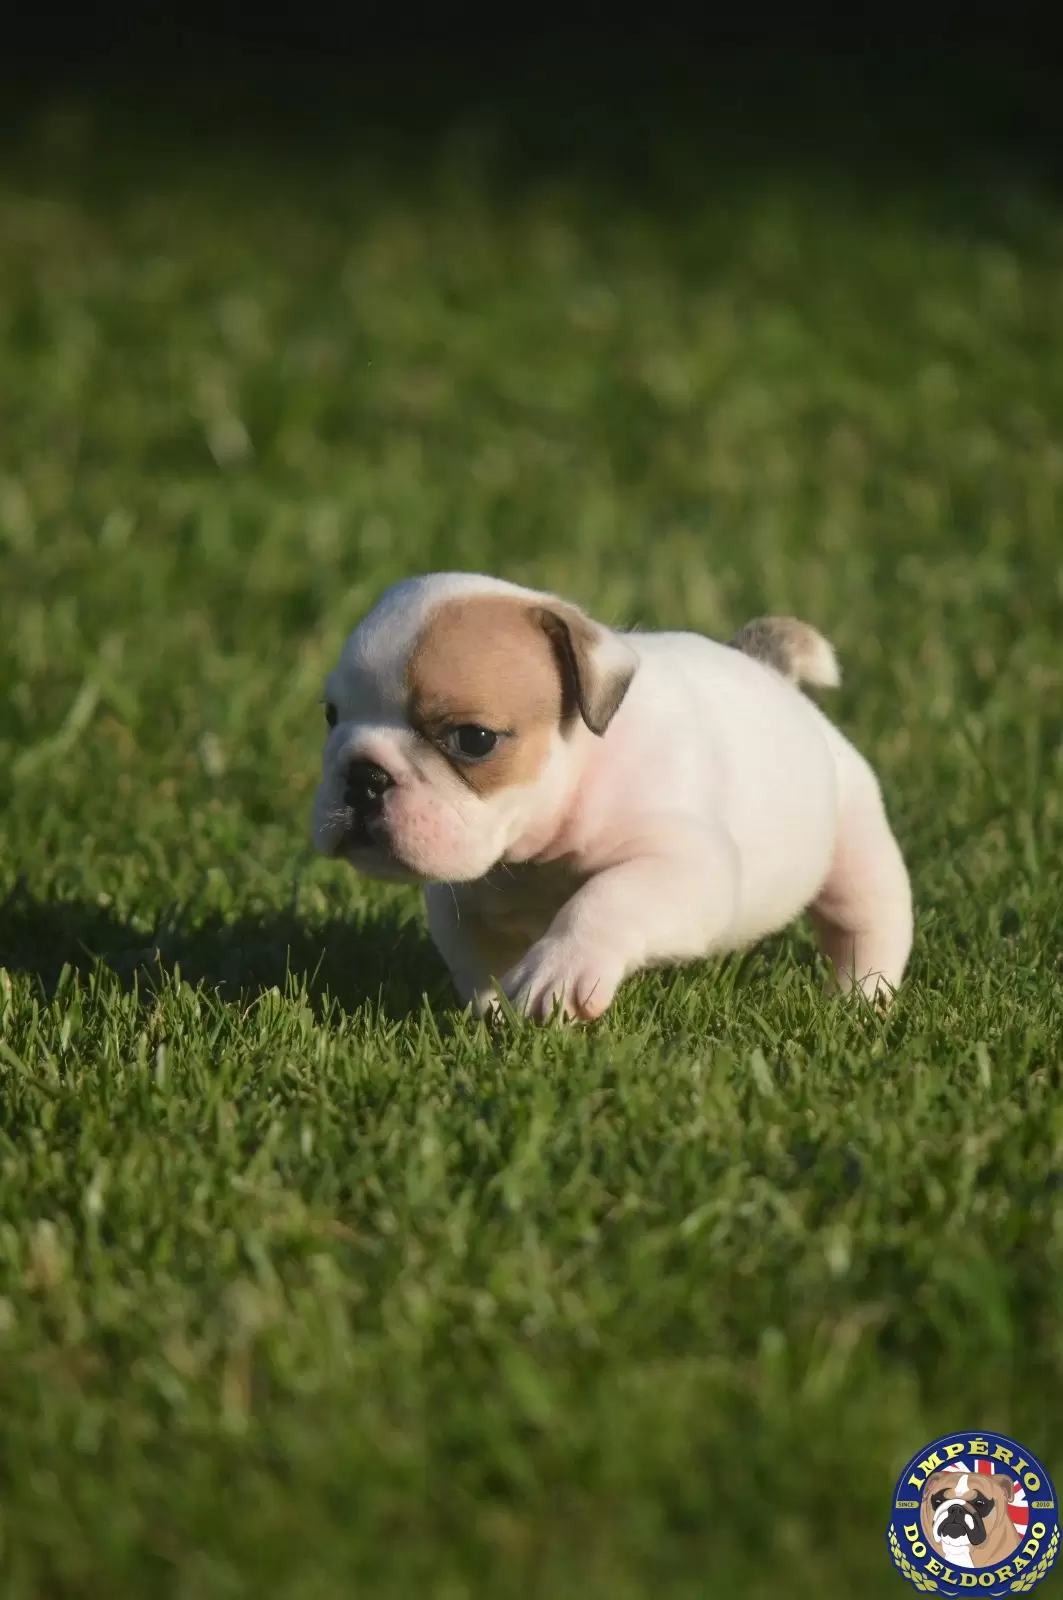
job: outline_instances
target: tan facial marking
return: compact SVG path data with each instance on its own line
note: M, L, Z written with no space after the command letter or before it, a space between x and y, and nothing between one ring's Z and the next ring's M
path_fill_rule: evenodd
M535 607L516 597L485 595L447 601L430 618L408 661L406 672L408 717L412 726L436 743L451 728L466 723L478 724L502 735L493 754L480 763L454 764L460 775L478 794L487 795L505 787L533 783L547 761L550 736L563 716L563 687L557 657Z

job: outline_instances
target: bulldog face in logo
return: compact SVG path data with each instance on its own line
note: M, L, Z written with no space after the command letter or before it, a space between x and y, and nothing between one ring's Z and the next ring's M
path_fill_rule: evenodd
M920 1517L926 1539L936 1552L952 1566L982 1568L989 1567L1007 1559L1021 1543L1021 1537L1007 1511L1015 1492L1015 1481L1008 1475L942 1471L931 1476L923 1487Z

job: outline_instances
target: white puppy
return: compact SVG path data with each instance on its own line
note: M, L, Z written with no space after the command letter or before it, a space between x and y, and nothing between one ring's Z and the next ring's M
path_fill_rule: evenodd
M476 574L433 574L391 587L350 636L326 685L327 737L313 823L316 847L372 876L423 882L430 931L463 1001L486 1011L502 990L516 1009L545 1020L558 1005L566 1015L591 1019L604 1013L624 977L643 968L727 952L780 928L808 907L840 985L887 997L902 977L913 935L909 880L871 768L795 683L837 684L839 671L828 643L794 619L759 619L727 646L693 634L613 632L562 599Z

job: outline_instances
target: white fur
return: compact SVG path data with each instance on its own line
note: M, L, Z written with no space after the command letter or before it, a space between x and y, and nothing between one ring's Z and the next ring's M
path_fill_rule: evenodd
M805 648L799 651L795 665L797 678L814 686L833 688L840 687L841 673L835 653L829 642L812 629L808 629Z
M691 633L599 633L602 659L637 656L637 670L619 710L601 738L579 722L555 736L550 758L535 783L484 799L474 794L406 725L403 709L403 671L413 644L434 606L459 594L505 592L541 603L549 597L481 576L443 573L395 586L349 639L326 690L341 719L326 741L322 784L315 804L314 839L326 853L345 853L361 871L424 881L429 929L464 1000L486 1010L501 990L517 1009L544 1020L558 1004L565 1014L592 1018L606 1009L622 979L638 969L727 952L783 927L808 907L841 986L887 995L901 980L912 938L909 881L870 766L812 702L778 673L738 651ZM343 770L353 754L380 762L395 778L380 849L345 852L342 839Z

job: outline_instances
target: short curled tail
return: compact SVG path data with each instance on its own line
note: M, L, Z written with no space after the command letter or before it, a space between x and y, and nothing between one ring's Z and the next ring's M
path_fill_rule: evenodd
M841 678L839 666L833 648L823 636L810 626L792 617L766 616L753 619L742 627L729 643L734 648L764 663L795 684L803 682L820 687L838 687Z

